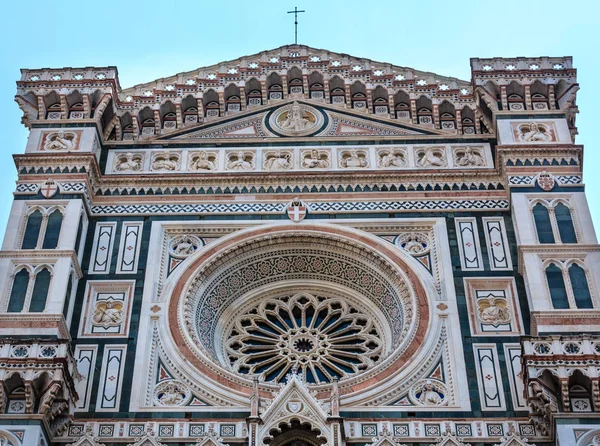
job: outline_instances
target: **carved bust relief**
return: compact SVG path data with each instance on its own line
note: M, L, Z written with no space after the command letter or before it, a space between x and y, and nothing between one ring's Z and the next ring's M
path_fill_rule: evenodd
M228 170L255 170L255 153L248 151L235 151L227 153L227 163L226 165Z

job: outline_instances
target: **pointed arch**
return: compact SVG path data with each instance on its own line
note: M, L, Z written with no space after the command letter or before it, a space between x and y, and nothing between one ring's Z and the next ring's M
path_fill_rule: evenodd
M506 88L507 93L508 109L514 111L520 111L525 110L525 92L524 87L515 81L512 81Z
M149 107L145 107L138 113L138 121L140 124L140 129L141 135L145 136L154 135L155 133L155 125L154 114L153 110Z
M548 265L545 270L546 278L552 303L554 309L567 309L570 307L567 295L567 291L562 268L553 262Z
M532 107L533 110L549 110L549 92L548 86L544 84L541 81L537 80L531 84L530 88Z
M283 99L283 90L281 76L276 72L271 72L267 77L267 82L268 100L278 100Z
M42 244L42 249L55 249L58 245L59 240L62 226L63 218L63 211L57 208L48 214L47 220L43 243Z
M288 93L291 94L296 94L296 95L304 93L303 82L303 78L302 71L298 67L294 66L288 70L287 75Z
M30 272L28 268L21 268L14 276L8 302L7 312L19 312L23 311L30 280Z
M367 105L366 86L361 82L357 80L350 87L350 92L351 102L352 108L359 109L366 109Z
M569 277L573 294L575 301L576 307L580 309L589 309L594 308L585 269L575 262L568 267Z
M407 92L403 90L398 90L394 96L395 112L396 118L410 120L412 116L411 115L411 105L410 96Z
M43 223L43 213L39 208L34 208L32 212L31 209L28 213L25 225L25 229L21 245L21 249L34 249L37 247L40 235L41 228Z
M308 75L308 81L310 97L312 99L324 99L324 80L323 75L319 72L315 71Z
M379 85L372 91L373 109L373 113L378 114L389 114L389 95L386 87Z
M197 123L198 119L198 105L197 100L193 95L189 95L182 99L181 107L183 112L183 124L186 125L193 124Z
M574 225L570 208L560 202L554 206L554 213L555 215L559 233L562 243L577 243L577 237Z
M46 115L45 118L50 120L61 119L62 117L62 111L60 98L56 91L51 91L43 97L43 100L46 111Z
M262 105L262 86L259 80L253 77L248 80L245 84L245 88L246 102L248 106L258 106Z
M52 274L48 267L44 267L38 271L35 278L34 285L29 308L29 312L44 312L46 305Z
M332 77L329 81L329 86L330 100L332 104L344 104L346 101L346 96L345 85L344 80L340 77L336 75Z
M126 112L120 117L120 121L122 136L122 140L131 140L135 139L132 115L128 112Z
M219 96L217 92L213 89L209 89L204 92L202 101L204 106L205 116L208 117L220 117L220 107Z
M539 243L544 244L550 244L555 243L555 240L551 221L548 208L544 205L539 202L534 205L532 210L537 234Z
M454 104L446 100L445 100L440 104L439 109L440 128L444 130L456 130L456 110Z
M432 109L433 111L433 107L431 99L424 95L423 95L416 100L417 117L418 124L432 125L434 123Z
M231 83L225 88L224 92L225 104L225 108L228 113L233 113L241 111L241 91L239 87L233 83Z
M177 128L177 109L175 105L172 101L168 100L160 105L159 112L160 118L163 130L172 130Z

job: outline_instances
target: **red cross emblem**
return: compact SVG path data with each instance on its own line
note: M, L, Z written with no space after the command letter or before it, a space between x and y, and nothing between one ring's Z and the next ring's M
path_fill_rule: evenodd
M305 218L307 214L307 207L304 202L297 198L295 198L292 202L288 204L286 208L286 212L288 216L291 220L295 222L299 222Z
M58 191L58 185L52 180L48 179L41 187L40 191L43 196L48 199L55 195Z

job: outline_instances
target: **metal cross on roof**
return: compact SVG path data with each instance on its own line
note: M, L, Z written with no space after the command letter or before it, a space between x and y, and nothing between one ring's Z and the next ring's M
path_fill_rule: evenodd
M287 13L289 14L294 13L295 17L295 23L294 21L295 27L295 44L299 43L298 42L297 35L298 24L298 20L297 18L298 13L303 13L307 11L303 10L298 10L296 6L295 9L292 11L288 11Z

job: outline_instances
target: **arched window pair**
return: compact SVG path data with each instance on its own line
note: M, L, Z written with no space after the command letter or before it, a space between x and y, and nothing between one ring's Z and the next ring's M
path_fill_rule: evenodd
M562 243L576 243L578 242L576 233L570 208L560 201L554 204L538 202L534 205L532 210L536 228L539 243L543 244Z
M52 270L50 266L42 265L35 268L26 265L16 266L13 277L12 284L6 309L7 312L43 312L45 309L52 276Z
M60 207L42 208L44 207L33 207L28 212L26 219L25 228L21 245L21 249L54 249L57 247L60 235L63 218L64 209Z
M573 263L567 267L561 262L553 261L547 265L545 271L546 277L552 303L554 309L590 309L594 307L588 282L585 269L577 263Z

